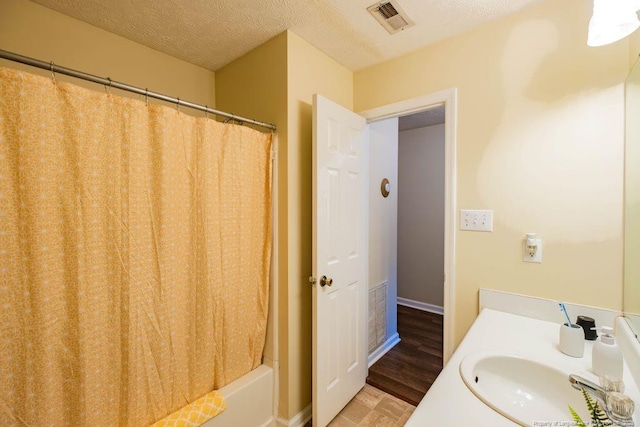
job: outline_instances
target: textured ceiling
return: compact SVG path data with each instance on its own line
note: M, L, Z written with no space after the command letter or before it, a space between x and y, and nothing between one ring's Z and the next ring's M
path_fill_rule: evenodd
M402 131L431 126L445 123L445 109L444 105L421 112L401 117L399 119L398 131Z
M511 13L539 0L399 0L399 4L416 25L391 36L366 10L375 0L107 0L32 0L37 3L170 55L214 71L287 29L291 30L350 70L354 71L403 54Z

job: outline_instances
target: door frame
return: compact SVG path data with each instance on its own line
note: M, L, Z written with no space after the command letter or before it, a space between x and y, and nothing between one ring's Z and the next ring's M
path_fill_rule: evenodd
M455 331L455 263L456 222L456 170L457 122L457 88L450 88L444 90L363 111L356 112L366 118L368 123L412 114L427 110L444 104L445 110L445 209L444 226L445 230L444 247L444 304L443 327L443 365L447 363L454 351Z

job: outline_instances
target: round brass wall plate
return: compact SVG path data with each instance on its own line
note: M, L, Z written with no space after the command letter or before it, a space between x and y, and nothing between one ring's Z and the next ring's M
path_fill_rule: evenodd
M389 195L390 191L390 184L388 179L386 178L384 178L381 183L381 192L382 196L386 198Z

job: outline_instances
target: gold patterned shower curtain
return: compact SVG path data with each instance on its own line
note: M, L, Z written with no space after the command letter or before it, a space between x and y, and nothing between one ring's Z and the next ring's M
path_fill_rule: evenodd
M0 68L0 425L146 426L260 365L266 330L271 228L271 136L248 128L190 116L171 108L90 90L27 73Z

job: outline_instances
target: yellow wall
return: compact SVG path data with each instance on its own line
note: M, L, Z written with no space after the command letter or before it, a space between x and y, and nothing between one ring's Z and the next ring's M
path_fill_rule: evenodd
M352 108L352 73L288 30L216 72L216 106L221 109L275 123L278 128L278 260L279 346L278 351L280 374L279 416L289 419L304 410L311 402L311 287L307 279L311 274L311 129L312 95L318 92L348 108Z
M640 256L640 123L637 119L640 115L640 64L637 64L631 71L628 77L626 87L626 115L625 172L625 234L624 257L625 261L624 276L624 309L627 314L634 314L637 320L640 315L640 264L638 260Z
M628 41L629 39L629 68L631 69L636 62L640 53L640 31L637 30L629 36Z
M224 67L216 71L216 105L219 109L277 125L277 159L276 163L277 185L278 221L275 231L278 242L277 254L278 288L277 302L279 307L278 332L279 337L277 355L273 351L273 331L269 327L264 358L274 360L279 364L279 382L280 386L279 409L280 414L286 414L288 406L289 358L288 352L289 344L286 338L288 333L288 277L286 273L288 266L288 251L287 238L289 230L287 213L288 205L287 184L288 180L287 161L288 122L287 101L287 32L277 36ZM269 322L271 325L274 299L270 297Z
M205 105L214 106L214 73L210 71L164 54L26 0L1 0L0 5L0 49L6 50L56 64L125 83ZM25 66L0 59L0 66L19 68L35 73L50 75L47 71ZM98 85L58 75L58 80L64 80L96 90L105 90ZM130 94L126 96L141 97L136 95Z
M288 218L289 230L288 243L289 251L288 264L289 360L289 398L287 418L291 418L311 403L311 287L307 279L311 274L311 224L312 120L312 94L318 93L352 110L353 79L352 73L293 33L288 31L288 163Z
M633 322L636 333L640 330L640 266L637 261L640 255L640 124L637 120L640 110L640 64L637 57L640 52L640 31L636 31L629 38L629 57L630 71L626 81L625 108L626 121L625 126L625 220L624 255L625 262L624 271L624 300L623 307L625 312Z
M293 417L311 403L311 289L308 278L311 274L311 100L314 93L319 92L348 108L352 108L353 76L350 72L288 30L216 72L216 105L221 109L275 123L278 128L278 284L279 317L278 322L279 342L280 388L279 415L286 419Z
M452 87L458 87L457 208L494 209L494 233L456 232L456 314L455 343L459 342L477 315L477 288L484 287L614 309L622 309L622 237L623 81L628 69L628 41L622 41L605 47L593 48L586 47L586 34L592 6L583 0L548 0L501 20L390 61L356 72L354 78L356 112ZM542 265L521 262L521 243L526 232L537 232L544 245Z

